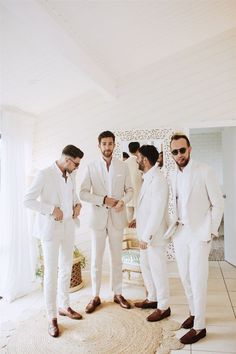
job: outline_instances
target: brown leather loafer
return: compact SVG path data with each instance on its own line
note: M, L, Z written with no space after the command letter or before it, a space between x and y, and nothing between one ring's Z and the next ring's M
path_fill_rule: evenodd
M131 306L129 302L121 295L115 295L114 298L114 302L119 304L122 308L129 309L131 308Z
M49 324L48 328L48 332L50 336L54 337L58 337L59 335L59 328L57 323L57 319L55 317Z
M170 308L168 308L168 309L162 312L160 309L156 309L152 314L147 317L147 321L154 322L159 321L165 318L170 316L171 312Z
M189 316L182 324L181 327L185 329L191 329L194 325L194 317L196 316L191 316L193 315Z
M82 315L75 311L70 307L69 307L65 310L66 309L61 309L60 307L59 312L59 314L62 316L66 316L72 319L78 320L82 319Z
M100 305L101 304L101 300L100 300L99 296L95 296L97 297L94 297L94 299L92 299L86 307L86 310L85 308L86 313L91 313L95 311L96 307Z
M183 344L192 344L198 341L206 336L206 329L204 328L198 332L194 329L192 329L188 332L182 337L180 338L180 342Z
M134 303L135 307L143 309L150 309L148 308L156 309L157 307L157 302L151 301L150 301L147 299L143 300L145 301L139 302Z

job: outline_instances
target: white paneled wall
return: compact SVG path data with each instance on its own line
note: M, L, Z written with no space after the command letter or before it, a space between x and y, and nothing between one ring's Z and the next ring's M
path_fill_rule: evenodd
M206 131L198 134L192 133L190 131L190 138L192 149L192 156L195 160L203 162L210 165L214 170L222 187L223 185L223 167L222 144L222 132L214 132L208 133L206 128Z
M57 158L60 151L65 145L71 143L77 145L86 153L79 172L79 177L87 162L97 156L97 135L103 130L125 130L145 128L172 127L177 128L191 125L197 122L220 122L228 120L236 120L236 109L235 105L236 99L236 29L232 29L210 40L176 54L134 75L121 78L117 83L118 97L108 100L96 92L89 92L81 98L72 100L57 108L40 116L35 128L34 167L41 168L47 165ZM80 238L81 242L81 247L88 251L89 247L86 216L88 208L84 208Z

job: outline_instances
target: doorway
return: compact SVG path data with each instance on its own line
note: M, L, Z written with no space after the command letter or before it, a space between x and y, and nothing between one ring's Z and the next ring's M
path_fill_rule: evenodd
M223 138L222 136L224 128L198 128L196 129L190 129L189 133L190 137L191 145L193 149L191 155L193 159L207 164L211 166L215 172L219 181L224 196L225 196L224 183L223 155ZM225 248L224 225L224 216L219 229L219 238L213 240L209 260L214 261L221 261L225 260Z

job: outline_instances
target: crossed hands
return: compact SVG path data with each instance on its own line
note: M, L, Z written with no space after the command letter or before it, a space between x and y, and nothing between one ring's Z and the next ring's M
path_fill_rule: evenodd
M105 199L105 205L109 207L114 208L115 211L118 212L122 211L124 207L124 201L122 200L116 200L115 198L107 197Z

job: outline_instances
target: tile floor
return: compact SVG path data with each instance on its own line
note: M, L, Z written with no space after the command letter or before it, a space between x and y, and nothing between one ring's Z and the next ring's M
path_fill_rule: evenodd
M210 261L210 267L207 306L207 329L208 333L207 337L198 342L193 345L187 345L181 350L172 351L171 353L184 354L190 353L193 354L218 354L222 353L227 354L232 353L236 353L236 268L229 264L223 261ZM17 323L28 318L41 309L44 310L43 298L41 289L37 289L36 291L9 304L0 299L0 331L4 332L4 330L8 325ZM178 274L175 262L169 263L171 294L171 300L172 318L180 322L184 320L188 313L188 309L183 289ZM80 308L79 299L85 296L90 296L91 289L90 286L89 274L85 272L84 277L85 284L84 288L77 292L71 294L71 303L77 303L77 309L83 313L84 308ZM136 285L124 284L124 296L130 299L142 299L145 295L145 291L143 287ZM112 294L109 289L109 281L107 276L104 276L101 292L101 298L106 299L111 298ZM0 336L0 354L7 353L6 349L1 349L3 342ZM187 330L180 330L176 332L177 337L181 337ZM146 354L152 353L142 353Z

